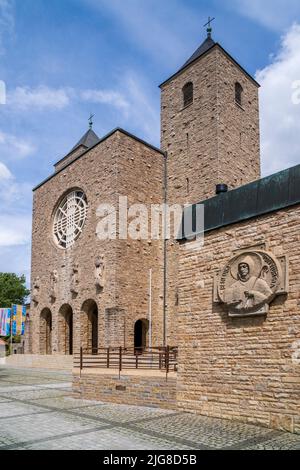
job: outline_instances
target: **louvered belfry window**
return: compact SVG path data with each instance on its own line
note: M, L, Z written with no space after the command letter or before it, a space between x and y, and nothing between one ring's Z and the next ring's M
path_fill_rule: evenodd
M189 83L185 84L182 91L183 91L183 103L184 107L185 107L193 103L193 83L191 82L187 82Z
M78 190L69 192L63 199L57 208L54 219L53 230L54 238L57 245L61 248L66 249L71 247L75 242L82 232L87 216L87 202L85 194L82 191Z

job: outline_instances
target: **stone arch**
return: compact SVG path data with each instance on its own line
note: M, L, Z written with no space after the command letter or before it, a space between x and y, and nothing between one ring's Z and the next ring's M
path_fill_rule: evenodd
M81 346L90 353L96 353L99 346L99 342L98 335L99 337L98 329L99 321L98 308L97 304L94 300L90 299L84 302L81 309L81 317L80 332Z
M58 347L61 354L69 355L73 355L73 312L72 308L69 304L65 304L60 307L58 318Z
M41 311L40 318L40 353L46 355L51 355L52 353L52 314L50 309L49 308L45 308Z
M149 321L146 319L140 319L135 322L134 329L134 347L136 351L140 351L141 352L148 347L149 343L148 332L149 334Z

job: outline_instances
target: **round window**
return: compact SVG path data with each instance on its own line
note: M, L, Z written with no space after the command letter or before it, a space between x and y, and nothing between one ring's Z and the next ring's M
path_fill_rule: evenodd
M85 195L81 190L69 192L61 202L55 213L53 229L55 241L59 247L66 249L72 246L80 235L84 226L87 214L87 201Z

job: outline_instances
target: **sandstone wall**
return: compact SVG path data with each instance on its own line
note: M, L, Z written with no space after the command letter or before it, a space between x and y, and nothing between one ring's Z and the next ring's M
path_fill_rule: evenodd
M168 153L168 198L171 203L196 203L215 195L216 184L225 183L232 189L260 178L260 152L258 87L219 47L215 47L193 64L162 86L161 97L161 148ZM184 108L182 88L187 82L192 82L194 87L194 102ZM235 82L240 82L243 88L243 108L235 102Z
M149 270L153 268L153 294L152 313L155 324L153 342L160 344L162 335L162 240L152 243L148 241L112 240L104 241L97 239L96 230L99 219L96 214L98 204L107 203L118 208L119 196L128 196L129 204L136 203L148 204L163 201L163 154L118 131L37 189L34 194L33 211L32 256L32 281L40 277L39 303L31 303L32 337L32 351L36 354L45 350L41 343L43 339L40 333L43 329L42 311L49 309L52 314L52 352L59 355L63 341L59 340L61 320L61 307L67 304L72 308L74 317L73 340L73 349L78 350L81 342L80 338L86 338L88 333L84 330L89 327L89 320L81 310L85 301L91 300L97 303L99 317L98 330L98 347L123 346L124 338L128 347L133 345L134 322L140 318L148 318ZM64 194L75 187L84 191L87 197L88 207L87 219L82 234L71 248L64 250L57 247L53 239L52 228L55 209ZM95 285L95 260L100 255L104 255L105 271L105 285L103 290L98 292ZM57 297L54 302L50 300L50 275L55 269L58 273L58 282ZM74 264L79 266L79 287L77 295L71 293L71 277ZM112 311L113 326L109 323ZM113 327L114 332L111 345L111 332Z
M160 376L149 373L135 375L122 373L120 380L117 373L103 374L91 374L84 372L80 378L79 374L73 374L73 391L75 396L87 399L122 404L142 406L156 407L168 409L176 409L176 377L169 377L167 382L164 373Z
M261 424L279 429L300 432L300 362L295 360L300 346L300 277L299 253L300 249L300 206L290 208L205 234L205 247L199 251L191 243L181 244L180 249L178 332L179 358L178 385L177 399L179 407L184 410L211 416ZM287 255L289 259L289 292L287 296L279 296L272 303L267 317L242 318L238 319L229 318L227 313L221 305L213 302L213 289L214 275L232 258L234 251L263 243L275 256Z

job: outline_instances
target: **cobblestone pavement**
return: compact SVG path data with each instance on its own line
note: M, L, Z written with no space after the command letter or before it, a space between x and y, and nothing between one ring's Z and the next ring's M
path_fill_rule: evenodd
M300 436L250 425L210 418L173 411L113 404L71 398L71 375L64 372L53 372L42 370L24 370L0 367L0 450L11 449L57 449L132 450L144 449L149 450L242 449L300 449Z

